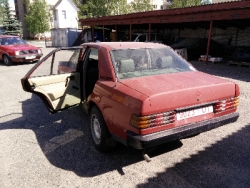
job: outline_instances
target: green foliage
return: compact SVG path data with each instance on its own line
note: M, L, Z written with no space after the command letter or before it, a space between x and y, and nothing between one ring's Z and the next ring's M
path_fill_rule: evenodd
M0 2L2 11L1 12L2 16L1 17L2 20L1 21L3 26L5 30L4 34L9 35L20 35L22 34L20 22L17 19L15 15L15 11L13 11L11 10L7 0L3 0L1 1Z
M51 20L51 16L52 17L50 13L49 7L46 2L45 0L34 0L31 2L26 0L26 2L25 3L28 9L28 13L25 17L26 26L28 31L29 31L34 35L48 31L50 31L50 26L49 24Z
M131 3L132 12L140 12L153 10L152 4L151 6L150 4L150 0L135 0L132 2Z
M93 17L97 17L115 15L119 15L131 13L136 12L140 12L145 11L152 10L152 6L150 4L150 0L135 0L135 2L130 4L127 4L127 0L83 0L83 3L79 3L79 1L77 0L73 0L76 5L79 9L78 16L80 18Z
M117 15L126 14L130 13L130 7L127 3L127 0L110 0L108 4L106 6L108 10L108 15Z
M209 0L173 0L171 6L170 4L167 8L169 9L174 8L180 8L192 6L196 6L201 5L208 4L210 3Z
M0 0L0 25L3 25L3 21L5 13L4 12L4 4L8 3L7 2L7 0Z

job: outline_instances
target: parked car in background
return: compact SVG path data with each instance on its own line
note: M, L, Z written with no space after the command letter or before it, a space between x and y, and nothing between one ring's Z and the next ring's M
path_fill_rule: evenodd
M189 60L199 60L197 59L201 56L199 55L206 55L208 39L206 38L187 38L185 39L184 39L178 43L171 46L174 49L179 49L186 48L187 50L188 61ZM211 39L210 44L210 46L209 55L213 57L222 57L225 55L226 47L223 45Z
M53 51L35 65L21 80L24 91L36 94L42 99L48 110L52 113L80 104L90 117L90 126L94 145L98 150L105 152L114 149L117 142L139 149L143 149L174 140L187 137L236 121L240 114L236 112L238 106L240 91L238 85L230 81L197 71L194 67L183 59L171 48L162 44L155 43L127 42L104 42L100 43L85 43L78 47L57 49ZM67 62L74 57L74 69L70 62L66 73L58 71L59 64L63 61Z
M18 36L6 35L0 35L0 62L1 60L8 66L14 64L12 63L25 62L34 62L39 60L43 54L42 53L41 49L31 45L27 44L23 39Z

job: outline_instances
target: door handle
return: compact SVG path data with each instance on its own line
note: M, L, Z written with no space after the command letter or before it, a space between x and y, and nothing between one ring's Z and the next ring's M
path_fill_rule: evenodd
M70 76L66 77L66 80L65 87L67 87L69 81L74 79L74 76Z

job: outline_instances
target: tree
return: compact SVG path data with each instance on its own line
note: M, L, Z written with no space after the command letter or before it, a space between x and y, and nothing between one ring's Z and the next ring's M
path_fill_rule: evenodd
M4 15L4 4L7 3L7 0L0 0L0 25L4 24L3 23Z
M4 34L9 35L20 35L22 34L21 30L21 26L19 21L17 19L15 15L14 11L11 10L7 0L3 0L5 1L2 1L1 7L3 7L2 18L2 22L5 32L4 30Z
M127 0L110 0L108 4L107 3L107 7L109 15L116 15L127 14L131 12L130 5L127 4Z
M93 17L97 17L115 15L128 14L128 13L145 11L152 10L152 6L150 4L150 0L134 0L136 1L130 4L127 4L127 0L84 0L81 4L78 0L74 0L74 2L79 9L78 16L80 18Z
M135 1L131 2L131 6L132 12L140 12L149 11L153 10L153 8L151 4L150 5L150 0L133 0Z
M51 18L49 7L46 2L45 0L33 0L32 2L28 1L25 3L28 9L28 13L25 17L26 26L28 31L30 31L33 35L34 36L37 34L39 34L39 41L40 39L40 33L45 33L46 31L50 31L50 25L49 25Z
M211 2L208 0L172 0L172 3L168 6L166 7L169 8L181 8L191 6L196 6L201 5L208 4Z

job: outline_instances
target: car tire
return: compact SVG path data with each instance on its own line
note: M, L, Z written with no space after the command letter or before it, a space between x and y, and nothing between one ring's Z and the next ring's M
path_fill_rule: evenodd
M100 111L97 106L94 106L91 110L90 115L90 119L91 133L95 148L101 152L106 152L110 151L114 149L117 143L113 138L108 129L104 119Z
M3 55L3 61L5 65L9 66L13 64L11 59L6 55Z

